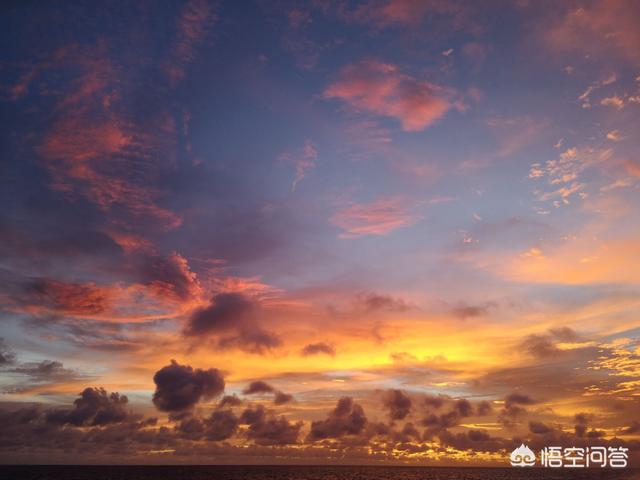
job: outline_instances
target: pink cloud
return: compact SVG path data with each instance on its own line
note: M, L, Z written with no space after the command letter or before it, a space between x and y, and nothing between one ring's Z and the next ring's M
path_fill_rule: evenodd
M308 171L315 168L318 154L317 147L312 141L307 139L299 152L295 154L285 153L280 156L280 160L286 163L291 164L295 167L295 177L292 183L292 191L295 191L299 182L307 175Z
M177 36L167 67L167 72L172 82L176 83L184 77L186 66L193 60L197 46L204 40L216 18L217 18L209 2L205 0L189 0L185 5L178 20L177 27Z
M330 218L330 222L344 231L339 237L344 238L354 238L366 235L385 235L395 230L415 223L420 217L411 211L402 199L397 197L391 197L381 199L368 203L354 204L336 213Z
M549 30L544 32L544 38L554 49L569 51L586 51L591 55L595 54L607 57L611 55L626 58L633 61L640 59L640 31L637 26L640 19L640 9L637 2L633 0L601 0L580 6L571 10L563 16L560 21Z
M356 109L370 112L378 115L395 118L400 121L405 131L418 131L423 130L445 115L453 105L447 98L451 96L451 91L400 72L395 65L380 62L376 60L367 60L344 67L339 80L329 86L324 93L324 97L328 99L338 98Z

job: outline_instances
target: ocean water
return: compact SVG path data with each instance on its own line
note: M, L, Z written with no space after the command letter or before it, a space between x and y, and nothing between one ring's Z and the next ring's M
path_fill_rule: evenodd
M633 469L610 470L584 469L579 470L538 468L525 469L507 468L441 468L419 467L378 467L316 466L0 466L0 479L5 480L519 480L585 480L590 479L640 480L640 471Z

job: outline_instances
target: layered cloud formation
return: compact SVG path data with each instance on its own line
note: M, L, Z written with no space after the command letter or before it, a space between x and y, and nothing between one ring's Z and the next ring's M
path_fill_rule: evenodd
M5 52L0 73L3 156L0 183L0 461L7 463L394 463L426 465L503 465L516 446L627 446L637 465L640 436L640 276L633 260L639 257L640 119L639 6L631 0L600 0L565 3L374 0L359 2L261 2L241 8L229 1L190 0L160 4L15 4L4 9L0 30Z

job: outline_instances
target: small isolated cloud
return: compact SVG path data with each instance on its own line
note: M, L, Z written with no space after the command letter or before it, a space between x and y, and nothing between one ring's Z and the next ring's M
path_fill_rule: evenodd
M309 139L305 140L303 147L299 151L291 153L289 152L285 153L280 156L280 161L294 166L295 170L295 176L292 185L292 191L295 191L299 182L304 178L305 178L308 172L316 167L316 162L318 155L318 151L316 145Z
M250 383L248 387L243 390L243 394L247 395L260 394L274 394L274 404L279 405L285 404L290 402L294 400L293 396L285 393L276 389L269 384L263 381L255 381Z
M335 348L331 345L323 342L307 344L300 352L302 356L309 356L323 354L328 355L334 357L336 354Z
M616 95L614 95L610 97L603 98L600 103L604 106L608 106L613 107L617 109L620 109L624 107L624 99Z
M359 307L368 313L380 311L397 311L395 312L405 311L410 308L404 300L400 298L396 298L390 295L371 292L357 294L356 302Z
M274 392L274 388L270 385L263 381L255 381L250 383L248 387L244 389L242 393L246 395L266 393L270 393Z
M395 230L412 224L419 220L419 216L411 211L403 200L397 197L390 197L377 200L369 203L353 204L337 212L330 218L330 222L343 230L340 238L355 238L367 235L385 235Z
M612 130L606 134L606 138L609 140L616 142L622 140L622 138L623 138L618 130Z
M355 64L349 65L343 68L339 79L325 90L324 97L328 99L340 99L359 111L364 111L378 115L397 119L406 131L422 131L444 116L452 107L450 90L410 76L399 71L397 66L374 60L365 60Z
M213 368L207 370L195 369L188 365L181 365L172 359L171 364L157 371L153 378L156 388L153 397L153 402L159 410L167 412L183 411L191 408L202 399L210 399L224 393L225 383L222 373L218 370Z

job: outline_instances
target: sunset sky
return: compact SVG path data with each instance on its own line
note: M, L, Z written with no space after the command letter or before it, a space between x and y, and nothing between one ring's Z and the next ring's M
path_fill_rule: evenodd
M404 463L422 465L504 465L510 451L524 441L535 450L549 445L627 446L640 466L640 26L640 2L616 0L576 1L337 0L287 1L146 1L2 2L0 20L0 139L0 463Z

